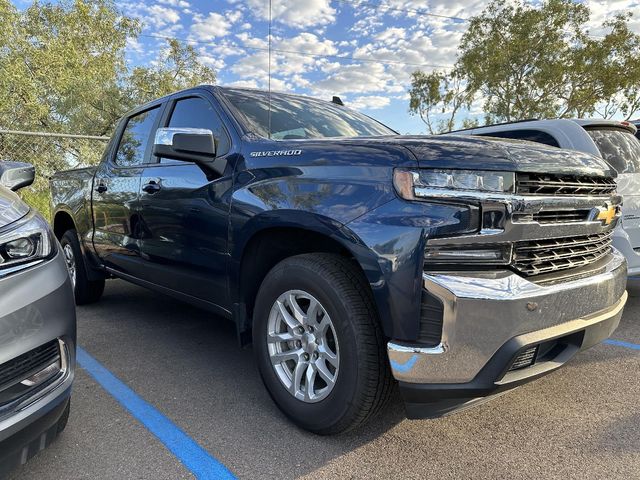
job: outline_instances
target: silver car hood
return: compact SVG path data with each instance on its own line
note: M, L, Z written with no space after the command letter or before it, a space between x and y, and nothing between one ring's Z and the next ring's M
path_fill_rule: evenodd
M23 217L29 212L29 208L16 194L5 188L0 186L0 229L18 220Z

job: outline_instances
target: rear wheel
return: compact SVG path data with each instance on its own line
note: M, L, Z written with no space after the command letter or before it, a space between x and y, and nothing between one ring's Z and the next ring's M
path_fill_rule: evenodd
M89 280L87 273L87 269L78 239L77 234L75 230L68 230L62 237L60 241L63 253L71 281L74 291L76 304L81 305L95 302L100 299L104 290L105 283L105 279L93 280Z
M254 347L260 372L265 385L278 407L294 422L302 428L321 434L336 434L356 427L366 421L384 406L392 391L392 380L387 362L384 341L369 288L356 266L346 258L332 254L305 254L284 260L268 273L258 293L254 316Z

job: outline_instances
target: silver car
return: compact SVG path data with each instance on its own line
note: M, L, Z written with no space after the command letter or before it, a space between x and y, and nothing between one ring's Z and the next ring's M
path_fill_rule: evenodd
M640 275L640 144L634 136L638 131L632 123L612 120L584 119L545 119L499 124L451 132L455 134L488 136L532 141L552 146L589 153L602 158L618 172L617 185L618 191L623 197L622 216L613 236L613 246L621 252L627 260L629 276Z
M72 287L64 256L47 222L35 211L31 209L12 191L33 183L34 169L31 165L0 161L0 478L4 478L8 471L23 463L51 443L65 427L69 416L71 389L75 370L76 325L75 306Z

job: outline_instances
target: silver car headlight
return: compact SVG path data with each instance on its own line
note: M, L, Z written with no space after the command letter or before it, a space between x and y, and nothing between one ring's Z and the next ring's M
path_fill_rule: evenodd
M404 169L395 169L394 174L394 186L399 195L406 200L418 200L422 198L433 197L435 192L447 190L504 194L514 192L515 174L511 172L483 171L467 170L421 169L410 170Z
M0 273L6 269L11 269L39 260L45 259L51 256L54 250L54 246L52 234L48 223L38 214L32 211L28 216L19 221L0 231Z

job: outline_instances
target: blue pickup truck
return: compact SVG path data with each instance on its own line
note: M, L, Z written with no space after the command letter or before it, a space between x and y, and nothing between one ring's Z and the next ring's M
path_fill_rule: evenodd
M117 277L200 306L235 323L241 345L252 343L260 374L275 403L298 426L320 434L334 434L356 427L377 414L397 387L401 390L408 418L434 418L472 405L559 368L580 351L606 339L618 325L626 300L626 262L611 246L611 235L621 211L612 168L594 156L523 142L454 136L403 136L371 118L344 107L338 97L331 101L254 90L204 86L172 94L131 111L120 121L98 167L57 173L51 180L54 231L63 246L78 303L98 301L108 277Z

